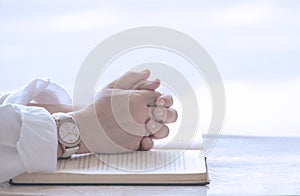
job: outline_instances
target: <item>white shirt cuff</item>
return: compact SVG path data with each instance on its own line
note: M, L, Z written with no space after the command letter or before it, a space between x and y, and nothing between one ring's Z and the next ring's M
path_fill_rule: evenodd
M50 171L54 171L56 169L57 155L57 131L56 124L53 118L50 113L43 108L37 107L30 107L18 105L13 105L19 110L22 124L21 125L20 136L17 142L17 149L20 156L23 162L25 168L27 172Z

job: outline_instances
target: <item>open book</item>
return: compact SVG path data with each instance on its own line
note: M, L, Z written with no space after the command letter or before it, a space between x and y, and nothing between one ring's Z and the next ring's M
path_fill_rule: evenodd
M130 153L109 155L105 154L98 154L76 155L69 159L58 160L57 171L53 173L36 173L28 174L26 173L13 178L10 182L12 184L78 184L160 184L208 184L208 175L206 165L206 161L204 156L202 150L190 150L154 149L150 151L138 151Z

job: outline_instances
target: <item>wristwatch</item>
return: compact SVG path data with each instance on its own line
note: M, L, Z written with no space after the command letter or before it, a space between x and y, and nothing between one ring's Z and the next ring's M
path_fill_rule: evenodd
M58 141L62 147L63 151L62 157L58 157L61 158L68 158L70 157L79 150L79 144L81 141L81 136L80 131L77 125L75 120L70 114L64 113L56 113L52 114L54 118L57 125L58 137Z

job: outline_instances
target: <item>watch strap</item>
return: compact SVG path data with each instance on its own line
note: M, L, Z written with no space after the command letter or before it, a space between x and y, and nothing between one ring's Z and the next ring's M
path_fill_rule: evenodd
M79 146L75 146L75 147L68 148L64 148L64 151L60 158L69 158L79 150Z
M63 122L64 123L66 121L70 121L76 125L78 127L76 122L74 118L69 114L67 113L63 113L59 112L57 113L53 113L52 115L54 118L57 125L57 129L59 132L59 128ZM74 144L76 145L71 147L66 147L58 138L58 142L62 148L63 153L62 154L59 158L69 158L78 151L80 147L79 146L79 142L81 141L81 137L79 141L78 139L78 144Z

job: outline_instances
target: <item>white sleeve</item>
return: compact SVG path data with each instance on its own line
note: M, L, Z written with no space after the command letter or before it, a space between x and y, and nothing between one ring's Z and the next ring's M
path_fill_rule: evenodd
M34 80L18 91L2 95L0 95L0 122L0 155L1 159L0 170L0 182L3 182L15 176L25 172L54 171L56 167L57 157L57 134L56 125L51 114L47 112L44 108L26 106L29 102L44 103L51 103L70 104L70 99L66 92L59 86L49 81L39 80Z
M0 181L1 182L5 181L19 174L26 172L49 171L55 170L57 157L57 138L56 125L52 117L45 109L37 107L30 107L19 105L8 104L0 106L0 155L1 159L0 174L1 172Z

